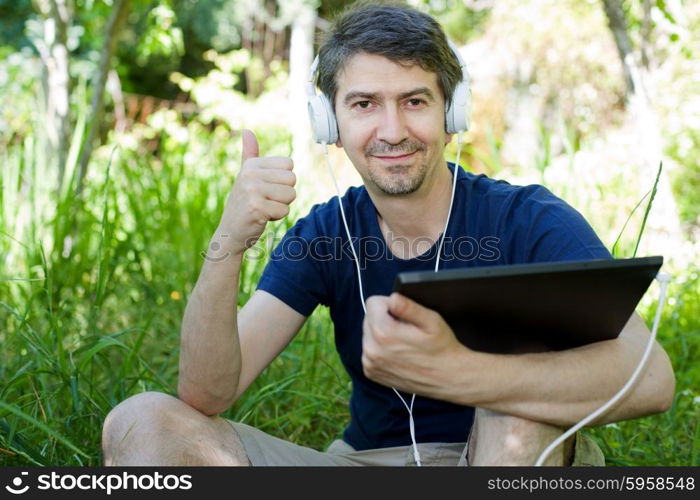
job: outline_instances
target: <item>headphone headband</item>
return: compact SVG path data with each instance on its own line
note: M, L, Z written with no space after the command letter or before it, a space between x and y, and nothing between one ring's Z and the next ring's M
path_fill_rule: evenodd
M317 54L314 59L310 68L309 73L307 84L307 95L311 96L316 94L315 93L314 76L318 67L319 61L319 57Z

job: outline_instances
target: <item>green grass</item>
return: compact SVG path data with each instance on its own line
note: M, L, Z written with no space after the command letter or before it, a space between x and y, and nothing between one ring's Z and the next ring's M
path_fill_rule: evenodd
M239 157L238 143L225 127L207 128L195 122L183 125L177 116L168 116L158 124L136 129L125 139L110 139L110 146L96 152L82 202L66 191L52 205L45 160L31 137L0 152L2 167L0 237L0 401L0 465L100 465L100 429L108 410L129 396L150 389L173 394L176 386L180 322L188 295L194 286L208 241L216 225L234 176L225 166ZM225 415L302 444L321 449L340 434L348 419L349 381L336 354L328 311L320 307L285 351ZM664 314L658 338L671 355L679 382L673 408L664 414L589 430L601 445L611 465L698 464L700 459L700 368L697 362L700 346L700 270L690 271L670 287L671 303ZM240 305L253 293L265 260L246 260L242 272ZM299 207L293 216L272 226L280 235L306 207ZM265 147L272 154L285 154L288 142L278 141ZM655 311L643 308L641 312L649 320Z
M700 267L683 271L669 287L669 302L664 311L659 329L659 340L669 355L676 375L676 392L671 410L661 414L599 427L588 431L599 443L609 463L613 465L700 465L700 366L698 362L700 356ZM642 314L650 326L655 305Z
M225 166L239 157L238 144L224 127L209 130L194 122L186 126L166 120L153 138L153 126L133 131L137 142L102 148L95 157L83 200L76 200L67 188L53 207L47 202L53 194L47 188L34 195L34 187L47 185L46 163L39 149L26 142L2 153L3 174L0 192L3 216L0 220L0 344L0 464L100 465L100 428L107 412L126 397L147 390L176 392L179 328L187 297L194 285L211 236L234 178ZM288 349L276 360L225 416L254 425L274 434L318 446L336 437L347 418L349 383L335 352L328 311L320 310L313 315ZM246 259L243 266L240 305L249 299L266 261ZM270 226L281 235L292 224L291 218ZM30 205L37 208L26 220L20 214Z

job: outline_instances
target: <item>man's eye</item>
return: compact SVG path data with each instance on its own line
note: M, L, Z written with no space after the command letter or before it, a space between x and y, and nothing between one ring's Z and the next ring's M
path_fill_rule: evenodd
M371 105L370 101L364 100L366 101L359 101L354 104L354 108L355 107L362 109L368 109Z
M420 106L425 103L424 102L422 99L416 98L411 98L413 99L409 99L408 104L412 107L416 107Z

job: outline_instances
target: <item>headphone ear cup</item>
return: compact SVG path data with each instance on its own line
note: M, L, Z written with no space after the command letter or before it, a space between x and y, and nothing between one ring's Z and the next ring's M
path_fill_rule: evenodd
M326 114L328 122L328 140L327 144L333 144L339 139L339 135L336 117L331 104L325 94L321 94L320 96L326 110Z
M308 109L312 132L316 143L334 144L338 139L338 132L336 119L329 101L324 94L315 94L308 97Z
M470 125L471 99L471 92L469 86L466 82L462 81L456 86L446 111L446 132L451 134L468 130Z

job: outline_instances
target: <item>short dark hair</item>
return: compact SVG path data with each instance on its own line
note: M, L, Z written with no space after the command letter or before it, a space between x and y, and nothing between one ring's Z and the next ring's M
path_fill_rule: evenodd
M334 108L337 89L337 76L349 59L357 53L366 53L384 56L394 62L405 65L419 65L423 70L437 73L438 82L446 102L450 100L455 88L462 78L462 70L448 43L445 35L437 21L428 15L418 11L402 3L394 2L367 2L361 1L354 4L340 15L326 36L319 50L319 63L316 78L317 85L328 98Z

